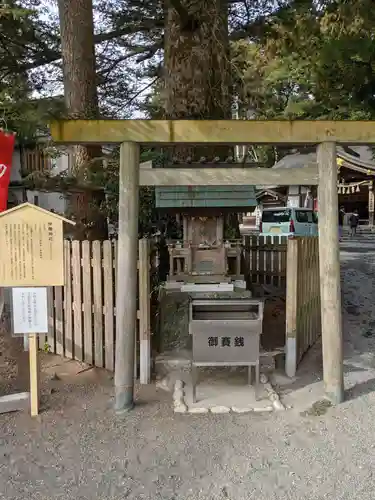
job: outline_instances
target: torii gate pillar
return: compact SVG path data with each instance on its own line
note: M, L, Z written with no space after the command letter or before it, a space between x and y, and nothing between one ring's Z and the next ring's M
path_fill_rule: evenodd
M319 252L320 274L322 342L323 352L323 374L326 396L335 404L341 403L344 399L343 358L342 320L341 301L340 272L339 238L338 231L338 204L337 181L336 142L325 142L318 145L317 153L319 180L318 191L319 226Z
M139 165L140 149L139 144L126 142L121 144L120 153L119 194L119 213L117 259L116 308L116 338L115 361L115 409L119 414L128 411L134 407L134 364L135 336L137 316L137 286L138 218L139 196Z

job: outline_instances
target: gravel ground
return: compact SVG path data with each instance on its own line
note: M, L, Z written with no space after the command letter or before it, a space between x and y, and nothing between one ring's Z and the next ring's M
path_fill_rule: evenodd
M375 284L375 250L344 244L342 255L344 286L344 319L346 362L346 382L349 389L347 402L319 416L303 416L295 411L262 415L176 415L172 412L169 395L150 387L142 388L137 408L125 417L116 417L111 410L112 382L102 375L96 381L88 378L82 384L69 385L55 380L56 390L45 396L46 411L34 422L26 414L0 415L0 499L107 499L197 500L202 499L260 500L329 499L374 499L375 441L375 369L374 355L375 339L375 311L371 294Z

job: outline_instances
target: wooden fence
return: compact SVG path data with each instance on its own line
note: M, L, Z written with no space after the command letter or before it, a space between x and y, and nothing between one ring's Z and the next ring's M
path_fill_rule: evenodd
M116 307L115 302L116 264L116 242L64 241L65 272L65 286L48 289L49 331L48 335L39 337L39 347L60 355L113 371L115 360ZM318 238L295 238L252 236L245 236L245 262L250 280L253 284L267 284L279 287L286 302L286 326L285 331L286 369L288 376L294 376L298 364L309 347L314 344L321 332ZM139 271L138 320L135 326L137 351L140 367L140 379L142 383L149 383L151 358L150 257L151 248L148 240L142 239L139 243L139 253L138 266Z
M36 172L48 171L52 169L52 164L51 157L45 154L42 147L37 146L31 149L29 148L21 149L21 165L26 174L30 174Z
M266 236L250 235L244 237L244 242L245 248L244 255L246 274L251 284L268 284L283 288L286 286L286 262L287 246L288 238L280 236Z
M272 285L280 289L272 299L270 295L266 301L265 312L270 316L264 318L264 336L262 341L269 350L274 343L283 343L283 332L285 332L286 371L289 376L294 376L298 365L306 352L316 341L321 333L319 259L318 237L301 237L289 238L277 236L269 237L254 235L244 236L245 251L244 256L246 273L249 278L250 285ZM283 311L278 314L269 314L273 306L273 299L277 307L284 302ZM268 292L272 293L276 291L269 287ZM281 320L285 316L285 323Z
M320 283L318 237L302 237L288 240L287 259L287 282L286 305L286 371L289 376L294 376L297 367L303 356L316 341L321 334Z
M64 241L65 274L65 286L48 288L49 330L48 335L39 337L39 347L60 355L113 371L115 358L116 306L115 302L116 264L117 241ZM150 247L148 239L141 239L139 243L139 258L138 263L139 275L138 314L137 328L140 351L140 376L144 383L148 382L150 375Z

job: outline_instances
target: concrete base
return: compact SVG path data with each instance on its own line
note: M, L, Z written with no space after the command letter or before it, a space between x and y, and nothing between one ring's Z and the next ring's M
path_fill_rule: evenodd
M268 412L284 410L286 409L279 397L269 382L267 377L263 374L261 378L262 383L256 387L247 385L246 373L240 369L226 369L207 369L201 374L199 386L197 388L197 401L193 403L192 387L191 383L180 380L175 381L173 392L173 405L175 413L181 413L202 414L206 413L223 414L229 413Z
M241 380L238 374L232 373L225 373L225 378L219 377L217 373L201 374L205 378L198 383L197 390L197 400L195 404L192 401L191 387L185 386L185 402L188 407L189 412L193 409L193 413L199 408L203 408L214 413L225 413L239 409L243 412L248 411L254 411L255 407L259 411L262 409L266 411L272 411L272 407L266 393L261 386L258 392L255 387L247 385L246 380ZM270 410L267 409L271 406Z
M260 377L260 384L256 386L248 384L248 371L246 367L200 367L198 372L197 399L193 404L193 393L191 367L191 351L183 350L158 356L155 361L157 376L157 387L173 394L173 405L175 413L190 413L194 414L215 413L230 413L265 412L285 410L284 406L275 390L263 372ZM268 370L273 368L267 366L268 357L265 357L263 367Z

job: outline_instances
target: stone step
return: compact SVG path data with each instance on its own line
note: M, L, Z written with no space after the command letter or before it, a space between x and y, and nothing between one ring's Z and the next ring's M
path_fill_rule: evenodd
M361 241L370 241L375 242L375 236L359 235L352 236L348 235L343 235L342 238L342 240L350 241L354 240Z
M356 238L349 238L345 239L345 238L341 240L341 243L346 244L356 244L360 246L361 245L371 245L375 247L375 240L371 239L366 239L360 238L362 239Z
M364 232L360 231L359 233L358 231L354 237L354 238L363 239L375 240L375 233L368 232ZM342 235L343 238L353 238L350 234L349 232L344 232Z
M371 233L356 232L355 237L360 237L364 238L375 239L375 234ZM344 237L351 237L351 235L349 232L345 232L341 235Z

